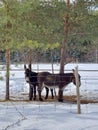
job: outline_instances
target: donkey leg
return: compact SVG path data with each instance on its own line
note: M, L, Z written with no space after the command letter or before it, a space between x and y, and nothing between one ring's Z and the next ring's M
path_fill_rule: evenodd
M49 98L48 97L49 92L49 88L45 87L46 91L46 94L45 99Z
M53 89L50 89L52 97L53 100L54 98Z
M42 90L38 89L39 101L43 101L43 99L41 97L41 91Z
M34 85L34 97L33 98L35 102L36 99L36 85Z
M30 85L29 90L29 100L32 100L33 96L33 87L34 86Z
M61 89L59 89L59 94L58 92L59 97L58 100L59 102L63 102L63 90Z

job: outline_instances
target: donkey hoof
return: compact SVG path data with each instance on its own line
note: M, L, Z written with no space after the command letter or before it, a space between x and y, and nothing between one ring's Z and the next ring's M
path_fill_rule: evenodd
M29 101L32 101L32 98L29 98Z
M32 99L35 101L36 99L37 98Z
M40 97L39 101L43 101L42 97L41 99Z
M59 102L63 102L63 99L58 99Z

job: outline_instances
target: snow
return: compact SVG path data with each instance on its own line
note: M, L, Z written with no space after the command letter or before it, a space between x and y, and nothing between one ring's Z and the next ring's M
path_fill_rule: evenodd
M5 100L5 72L2 68L2 66L0 66L0 77L3 77L3 80L0 80L0 130L19 130L17 129L24 130L75 130L98 130L98 103L95 103L81 104L81 114L77 114L77 105L76 103L64 102L66 103L61 103L57 101L52 101L48 102L48 101L43 102L37 101L28 101L28 91L29 87L27 83L25 82L24 75L23 65L11 65L10 80L10 98L15 100L7 101L3 101L4 98ZM82 83L80 89L80 94L84 97L82 98L91 99L98 101L98 64L85 64L71 63L73 64L69 64L65 65L65 71L69 72L77 66L78 66L79 73L81 76L81 81ZM71 82L65 89L63 94L70 95L76 94L76 90L74 85ZM34 64L32 67L37 71L43 71L43 69L51 69L51 64L42 64L38 65ZM59 68L59 64L55 64L54 67L54 72L56 73ZM43 94L44 96L45 92L43 89ZM20 98L20 101L16 101L17 99L19 100ZM15 69L17 69L17 70L16 72ZM20 69L22 70L18 71ZM27 101L24 100L27 99Z

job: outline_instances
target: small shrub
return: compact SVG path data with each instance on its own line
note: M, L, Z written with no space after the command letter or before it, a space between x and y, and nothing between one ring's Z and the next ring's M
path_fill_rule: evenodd
M0 75L0 80L4 80L5 79L1 76Z

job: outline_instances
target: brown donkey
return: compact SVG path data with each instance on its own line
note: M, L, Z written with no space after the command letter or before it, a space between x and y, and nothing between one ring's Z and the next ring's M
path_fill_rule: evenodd
M59 88L59 92L58 94L59 98L58 96L58 101L63 102L63 91L66 86L67 85L72 82L73 82L74 85L76 85L76 81L74 73L75 72L71 73L57 74L51 74L47 72L42 72L38 73L37 79L38 83L38 87L39 99L41 102L43 100L41 96L41 92L43 88L43 87L52 88L52 89L55 88ZM79 81L79 87L81 85L80 76L78 73Z

